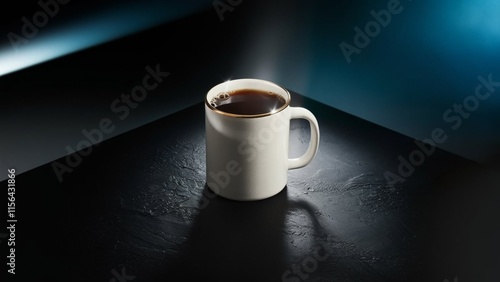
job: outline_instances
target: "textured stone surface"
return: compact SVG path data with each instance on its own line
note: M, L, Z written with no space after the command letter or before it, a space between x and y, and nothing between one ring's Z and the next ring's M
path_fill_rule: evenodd
M397 171L398 155L406 156L416 148L411 139L308 99L294 93L293 101L311 110L318 118L321 134L320 152L309 166L289 172L289 181L285 190L270 199L254 202L236 202L214 196L205 185L204 109L202 103L99 144L60 184L49 164L18 176L19 228L19 265L21 276L54 281L111 281L116 273L133 276L135 281L280 281L285 278L295 281L441 281L461 274L464 254L458 246L438 255L429 249L449 241L444 234L453 232L461 224L450 222L453 216L443 211L443 200L450 206L460 206L463 201L460 197L471 185L453 191L446 187L457 179L456 169L477 169L477 165L445 152L438 150L403 183L390 188L384 177L384 171ZM290 154L297 156L306 149L309 136L308 123L292 120ZM446 232L436 223L438 219L450 223ZM460 242L465 243L471 238L462 237ZM301 273L293 271L299 265ZM475 227L481 232L482 224Z

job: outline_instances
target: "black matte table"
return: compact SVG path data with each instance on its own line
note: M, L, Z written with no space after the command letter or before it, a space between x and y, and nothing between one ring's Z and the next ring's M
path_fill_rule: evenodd
M82 151L55 161L65 165L70 158L82 160L59 181L50 163L17 176L17 276L18 281L394 281L494 281L499 277L499 266L498 189L491 190L495 175L492 169L437 149L403 181L389 186L385 176L387 170L397 174L401 154L405 159L419 146L410 138L309 99L293 92L292 105L309 108L318 118L321 135L319 153L309 166L289 172L289 181L284 190L272 198L254 202L237 202L215 196L205 185L205 147L203 102ZM308 123L295 120L291 123L290 154L296 157L306 150L309 138Z

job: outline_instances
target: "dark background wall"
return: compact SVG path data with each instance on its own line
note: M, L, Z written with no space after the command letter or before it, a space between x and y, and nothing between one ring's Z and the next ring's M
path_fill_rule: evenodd
M500 80L500 4L495 1L281 1L85 1L73 0L63 4L53 1L42 1L59 7L37 31L23 35L24 17L31 22L43 8L37 1L16 1L13 7L0 10L0 59L0 133L0 171L12 166L22 172L51 161L85 145L90 138L83 132L96 132L102 119L110 119L114 127L111 132L102 134L102 139L107 139L202 101L207 90L215 84L231 78L253 77L271 80L292 90L336 108L417 139L428 139L435 128L441 128L448 137L439 147L479 162L489 162L497 155L500 147L500 87L495 82ZM128 106L128 114L111 106L115 100L120 107L126 105L120 98L142 83L148 67L169 73L133 108ZM492 86L480 88L483 99L475 97L476 88L484 83L478 77L493 81ZM11 32L23 37L27 40L13 49ZM348 43L353 53L347 57L342 50Z

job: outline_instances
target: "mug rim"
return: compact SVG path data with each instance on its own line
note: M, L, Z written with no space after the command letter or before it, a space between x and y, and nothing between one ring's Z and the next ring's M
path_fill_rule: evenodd
M212 87L207 93L205 97L205 105L212 111L219 114L226 116L238 118L256 118L269 116L274 115L279 113L285 109L290 105L291 97L290 93L287 89L273 82L265 80L260 79L248 78L242 78L238 79L233 79L222 82ZM212 106L208 100L209 95L215 88L230 82L242 82L244 81L250 81L260 83L269 84L278 88L284 91L285 97L285 104L279 108L273 111L265 113L259 114L238 114L222 111ZM244 90L249 89L263 91L257 88L247 87L242 87L240 88L235 88L238 90ZM278 95L283 96L281 93L275 93Z

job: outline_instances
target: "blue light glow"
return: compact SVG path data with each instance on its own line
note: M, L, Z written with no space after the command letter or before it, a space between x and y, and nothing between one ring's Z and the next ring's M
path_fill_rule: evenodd
M6 46L0 50L0 76L53 59L125 36L167 22L171 21L203 8L203 1L198 1L196 6L192 3L184 5L177 5L152 1L139 3L133 3L116 8L95 13L85 18L75 20L71 23L62 27L54 27L49 24L45 27L40 28L39 33L25 44L18 46L17 50L11 46ZM20 21L20 29L22 24Z
M500 2L496 0L478 0L474 1L462 1L459 12L455 14L455 21L463 23L458 27L471 29L484 35L500 37Z

